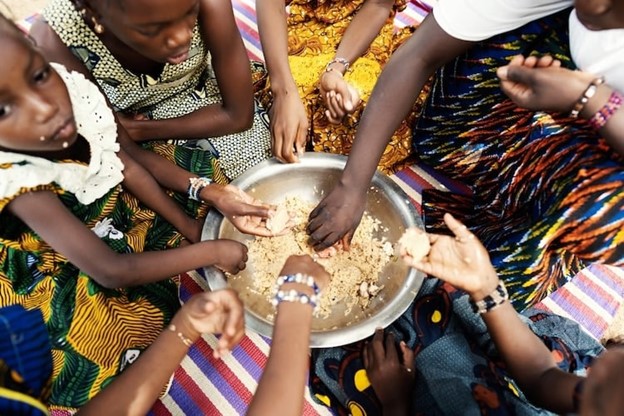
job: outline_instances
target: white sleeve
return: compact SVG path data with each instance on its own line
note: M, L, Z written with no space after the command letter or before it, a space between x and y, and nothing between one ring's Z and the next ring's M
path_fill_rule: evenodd
M467 41L480 41L512 30L532 21L557 12L573 5L573 0L438 0L433 9L433 14L437 22L446 33L455 38Z

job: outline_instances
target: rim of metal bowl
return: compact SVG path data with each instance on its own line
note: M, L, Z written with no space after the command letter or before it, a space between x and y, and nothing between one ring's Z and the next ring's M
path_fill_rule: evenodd
M404 283L400 288L393 300L386 305L371 319L361 321L348 326L332 330L316 331L311 331L310 348L330 347L344 345L361 340L373 334L377 327L386 327L400 317L410 305L417 294L423 282L424 274L410 267ZM321 153L306 153L297 164L284 164L273 158L264 161L250 169L230 183L244 190L250 188L258 179L258 172L262 172L262 178L268 174L275 175L285 174L292 170L302 167L314 167L335 168L343 170L347 160L345 156ZM406 222L405 228L414 226L423 228L422 220L405 192L393 181L386 175L376 172L370 185L383 189L389 199L393 200L396 207ZM216 210L211 209L206 218L202 233L202 240L218 239L223 219L222 214ZM252 312L245 308L246 327L271 339L273 330L273 324L261 318ZM211 290L217 290L228 287L224 273L213 267L204 267L207 282Z

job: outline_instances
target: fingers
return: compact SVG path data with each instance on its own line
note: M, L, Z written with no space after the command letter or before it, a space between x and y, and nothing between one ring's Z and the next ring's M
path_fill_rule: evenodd
M389 332L389 333L386 334L385 341L385 349L386 359L387 359L394 362L398 361L398 356L395 342L395 338L393 334Z
M465 240L469 240L474 238L474 235L470 232L466 226L456 219L449 213L444 213L444 221L449 229L452 231L458 241L462 242Z
M374 362L384 362L386 354L384 343L384 330L381 328L377 328L375 331L372 342L372 357Z
M261 203L253 204L244 202L240 202L235 214L239 216L243 216L258 217L264 219L269 218L271 207L267 204Z
M402 340L399 345L401 350L402 358L402 360L406 368L409 372L413 372L414 368L415 370L414 363L414 359L415 355L412 349L408 347L406 343Z

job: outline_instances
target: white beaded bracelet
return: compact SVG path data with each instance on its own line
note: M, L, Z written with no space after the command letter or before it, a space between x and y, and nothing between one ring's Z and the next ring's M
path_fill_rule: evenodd
M200 201L200 193L205 187L209 185L213 182L210 178L204 177L194 177L189 179L189 186L187 191L189 199L197 201Z
M315 295L319 295L320 289L314 280L312 276L300 273L285 275L279 276L276 282L276 290L278 290L283 284L288 283L297 283L304 284L313 289Z
M308 304L315 308L316 308L318 300L317 295L308 295L304 293L299 292L295 290L287 290L289 291L278 290L275 296L271 302L274 307L276 307L282 302L294 302L304 304Z

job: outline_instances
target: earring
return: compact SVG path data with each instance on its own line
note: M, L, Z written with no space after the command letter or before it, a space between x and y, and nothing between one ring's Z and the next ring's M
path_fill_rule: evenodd
M68 145L69 147L68 141L67 143L66 141L62 143L63 150L64 149L68 148Z
M104 31L104 26L97 21L95 17L91 17L91 20L93 24L95 33L98 34L102 34Z
M39 140L42 142L45 141L46 137L45 139L45 136L40 136Z

